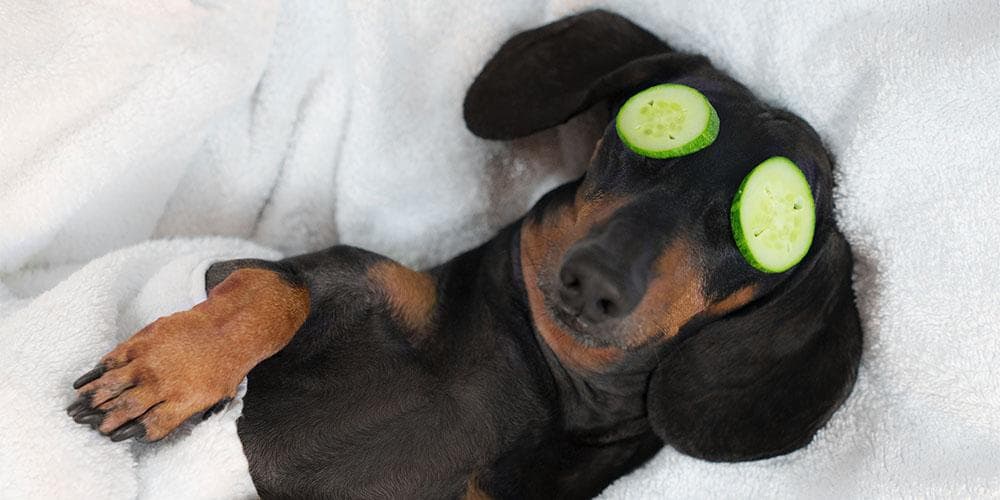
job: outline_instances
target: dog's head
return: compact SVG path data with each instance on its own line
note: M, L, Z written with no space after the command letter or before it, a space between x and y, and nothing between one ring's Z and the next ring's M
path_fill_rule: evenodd
M465 119L473 133L491 139L512 139L557 125L598 103L605 103L612 115L631 94L655 84L678 81L702 91L717 109L721 125L717 140L706 149L675 159L652 159L634 153L619 140L612 119L596 147L584 177L545 196L521 228L521 260L525 285L538 332L564 364L583 373L649 370L645 411L654 430L665 442L686 453L711 460L748 460L785 453L805 445L845 398L855 379L861 348L861 332L851 289L852 260L849 247L832 220L832 161L815 132L795 115L765 105L702 57L675 53L662 41L620 16L597 10L519 34L504 44L473 83L465 99ZM788 157L804 171L816 202L817 222L813 244L805 259L787 272L765 274L747 263L735 245L729 217L732 200L743 178L758 164L776 155Z

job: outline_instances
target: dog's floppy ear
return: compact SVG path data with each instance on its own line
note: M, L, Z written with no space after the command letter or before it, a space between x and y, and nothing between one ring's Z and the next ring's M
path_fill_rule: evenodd
M656 37L623 17L605 11L597 10L573 16L517 35L506 42L485 66L468 90L464 104L464 115L467 126L475 135L490 139L514 139L561 124L598 101L646 82L655 77L667 78L699 65L708 65L704 57L676 53Z
M806 445L846 397L855 381L862 345L862 333L851 287L852 260L848 244L836 229L830 228L808 257L779 288L745 308L706 325L668 347L650 381L646 405L652 428L666 443L686 454L713 461L753 460L784 454Z

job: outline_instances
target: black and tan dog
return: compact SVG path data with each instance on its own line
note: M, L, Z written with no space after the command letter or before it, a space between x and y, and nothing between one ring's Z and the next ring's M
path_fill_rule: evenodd
M701 90L717 109L722 127L715 144L694 154L670 160L647 159L625 148L609 123L583 178L550 192L523 218L483 245L427 272L416 272L378 255L345 245L276 262L245 260L216 263L207 272L209 299L190 310L157 320L118 347L75 384L80 397L69 409L76 421L92 425L113 439L160 440L186 419L234 395L238 382L249 373L249 390L238 428L257 488L264 497L326 498L588 497L640 464L665 444L696 457L720 461L751 460L782 454L805 446L850 392L856 373L863 342L851 287L852 256L832 218L831 159L813 130L799 118L764 104L702 57L678 53L624 18L597 10L517 35L500 48L472 85L465 100L465 120L474 134L493 139L511 139L557 125L601 102L613 115L625 98L656 83L678 82ZM764 274L747 264L732 241L728 208L741 181L754 166L776 154L790 158L805 172L817 204L817 230L809 255L788 273Z

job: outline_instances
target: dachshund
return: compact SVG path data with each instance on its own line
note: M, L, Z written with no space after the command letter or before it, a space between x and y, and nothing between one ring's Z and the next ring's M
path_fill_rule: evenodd
M627 97L654 84L673 82L699 89L717 109L721 127L713 145L679 158L655 159L636 154L621 142L611 118L582 177L550 191L523 217L482 245L427 271L415 271L375 253L345 245L277 261L245 259L213 263L206 273L207 300L188 310L158 319L115 348L73 385L79 397L67 410L73 418L115 439L160 440L188 419L233 398L244 376L248 387L238 428L253 480L262 498L589 498L652 457L664 445L708 461L754 460L784 454L805 446L842 403L854 385L862 349L862 333L851 285L852 253L833 218L832 159L816 132L798 116L764 103L702 56L681 53L620 15L591 10L520 34L504 43L471 84L463 103L467 128L484 139L509 140L554 127L587 110L607 111L612 118ZM734 241L729 218L733 196L751 168L776 154L791 159L805 174L817 207L814 240L806 258L785 273L764 273L747 264Z

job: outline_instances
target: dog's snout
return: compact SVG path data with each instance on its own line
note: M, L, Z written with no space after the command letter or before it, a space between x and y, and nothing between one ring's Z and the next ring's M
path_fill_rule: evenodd
M641 299L643 292L642 287L631 278L631 273L626 269L618 269L620 263L615 261L614 257L594 248L577 248L570 252L564 260L559 273L559 282L558 298L560 305L566 313L577 317L587 324L598 324L609 320L623 317L630 313Z

